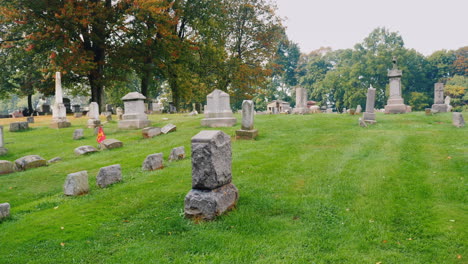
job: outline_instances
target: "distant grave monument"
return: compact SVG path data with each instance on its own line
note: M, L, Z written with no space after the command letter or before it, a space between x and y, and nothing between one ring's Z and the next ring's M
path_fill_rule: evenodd
M461 112L454 112L452 115L452 124L457 127L460 128L465 126L465 122L463 116Z
M448 110L448 106L444 101L444 84L442 83L435 83L434 86L434 104L433 104L431 109L432 113L447 112Z
M204 112L205 118L201 120L201 125L207 127L231 127L236 124L237 120L233 115L232 111L230 107L230 98L228 94L220 90L216 89L207 96L207 105Z
M118 127L122 129L139 129L144 128L150 126L151 122L149 121L145 112L145 107L144 100L147 98L141 94L137 92L130 92L121 99L124 101L124 112L126 112L122 115L122 119L118 123Z
M241 129L236 131L236 139L255 139L255 138L258 134L258 130L254 129L254 105L253 101L249 100L244 100L242 104L242 122Z
M368 89L366 103L366 110L363 115L362 120L366 121L364 122L374 123L376 122L375 117L374 109L375 103L375 97L376 89L372 87L372 84Z
M404 103L404 101L402 97L401 84L402 71L397 68L397 61L395 56L392 61L393 63L393 68L388 71L388 75L390 83L390 96L385 107L385 112L393 114L403 113L407 113L407 107Z
M52 122L50 126L52 128L63 128L70 127L71 123L67 120L66 115L66 109L64 104L63 103L63 95L61 81L61 74L60 72L56 72L55 89L55 102L52 108Z
M296 95L296 105L292 112L295 114L303 114L308 113L307 102L307 90L304 88L300 87L296 87L295 89Z
M9 151L5 148L4 147L4 139L3 130L3 126L0 126L0 156L3 155L4 155Z
M101 123L99 117L99 107L98 103L94 102L91 102L89 106L88 116L89 118L87 122L87 127L90 128L95 128L101 125Z

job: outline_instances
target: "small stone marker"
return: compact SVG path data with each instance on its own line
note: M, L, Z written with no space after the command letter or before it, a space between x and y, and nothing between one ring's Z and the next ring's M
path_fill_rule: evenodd
M3 130L3 126L0 126L0 156L7 154L8 150L9 149L4 148L4 139Z
M29 169L34 168L45 166L47 165L47 161L41 157L37 155L29 155L15 160L16 168L17 166L18 170L25 170Z
M425 108L425 115L430 116L432 113L432 109L430 108Z
M142 165L142 169L144 170L151 171L161 169L163 168L163 153L158 153L156 154L152 154L147 156L144 161Z
M82 171L74 173L68 174L64 185L64 194L68 196L75 196L88 193L89 191L88 176L87 171Z
M76 118L80 118L84 116L83 115L80 111L80 113L74 113L74 117Z
M232 178L231 169L231 144L230 137L222 131L205 131L200 132L192 138L192 190L185 196L185 206L184 211L187 218L201 219L206 220L213 220L214 218L235 207L238 199L238 190L231 182Z
M161 128L155 127L147 127L142 130L143 139L144 138L151 138L157 136L161 134Z
M98 152L98 150L92 146L86 145L84 146L82 146L75 148L74 153L77 155L82 155L95 152Z
M185 158L185 150L184 146L180 146L172 149L169 157L169 161L174 161L181 160Z
M62 161L62 159L60 157L56 157L47 161L48 164L56 163L60 161Z
M161 133L166 134L171 132L175 132L176 130L176 126L172 124L168 124L166 125L162 128L161 129Z
M83 138L84 136L84 129L76 129L73 134L73 140L78 140Z
M111 120L112 122L112 116L110 113L105 116L106 117L106 121L110 122Z
M12 122L14 123L10 123L10 126L9 131L12 132L24 131L29 129L29 123L27 122Z
M350 115L355 115L355 111L357 110L354 109L350 109L349 112Z
M15 172L15 166L12 162L4 160L0 160L0 175L5 174L7 174Z
M27 117L27 122L30 123L34 123L35 121L33 116L29 116L31 117Z
M122 176L120 163L115 165L111 165L106 167L102 167L99 171L99 172L96 178L97 185L102 188L104 188L108 186L109 185L122 181Z
M241 128L240 130L236 130L236 139L255 139L255 138L258 134L258 130L254 129L254 104L252 100L244 100L242 104L242 121Z
M360 117L358 121L360 126L363 127L367 127L367 125L365 121L361 118Z
M4 219L10 216L10 204L8 203L1 203L0 206L0 220L3 219Z
M463 127L465 126L465 122L463 116L461 112L453 112L453 125L459 128Z
M123 143L120 141L116 139L104 139L100 144L101 148L104 149L111 149L123 147Z
M357 105L355 112L355 114L359 115L360 113L361 115L362 109L361 105Z

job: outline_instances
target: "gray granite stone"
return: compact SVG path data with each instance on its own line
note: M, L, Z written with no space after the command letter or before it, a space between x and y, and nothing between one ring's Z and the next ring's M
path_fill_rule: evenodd
M41 157L37 155L29 155L15 160L15 164L19 171L20 170L28 170L28 169L40 167L45 166L47 165L47 161Z
M365 121L361 118L360 119L359 117L358 122L361 127L367 127L367 125Z
M120 164L114 164L116 165L111 165L106 167L102 167L99 171L99 172L96 178L97 185L102 188L104 188L108 186L109 185L122 181L122 177L121 168Z
M368 89L367 93L366 106L366 110L363 115L362 119L367 122L374 123L376 122L375 113L374 114L375 102L375 97L376 89L372 87L372 84Z
M161 129L161 133L166 134L171 132L175 132L177 128L176 127L176 126L172 124L168 124L166 125L162 128Z
M390 94L389 98L385 107L385 112L390 114L405 113L407 112L407 107L404 103L404 99L402 97L401 83L402 71L397 68L396 59L394 56L393 61L393 69L388 71L388 75L390 83Z
M164 167L163 164L163 153L157 153L155 154L151 154L146 157L142 165L142 169L144 170L151 171L161 169Z
M104 149L111 149L123 147L123 142L120 141L116 139L104 139L100 144L101 148Z
M54 157L56 158L53 158L47 161L48 164L56 163L62 161L62 158L58 157Z
M9 150L4 147L4 133L3 126L0 126L0 156L7 154L8 151Z
M144 100L147 98L141 94L137 92L131 92L122 98L124 104L125 114L123 114L122 119L118 123L118 127L122 129L139 129L150 126L151 122L149 121L145 112L146 108L145 107Z
M244 100L242 104L242 120L241 129L244 130L252 130L254 127L254 115L255 111L254 110L254 104L252 100Z
M152 138L161 134L161 128L155 127L147 127L142 130L143 139L144 138Z
M28 118L27 116L27 122L30 123L34 123L35 121L33 116L29 116Z
M87 171L79 171L81 172L72 173L67 175L64 186L64 194L68 196L75 196L85 194L89 192L88 176Z
M307 96L307 91L306 89L301 87L297 87L296 89L295 87L296 99L296 105L294 109L293 108L293 113L298 114L303 114L308 113L307 102L308 97Z
M77 155L82 155L91 153L98 152L98 151L95 147L87 145L83 146L82 146L75 148L74 153Z
M73 134L73 140L78 140L83 138L84 136L84 129L76 129Z
M461 112L453 112L453 125L459 128L463 127L465 126L465 122L463 116Z
M24 131L29 129L29 123L27 122L12 122L14 123L10 123L9 131L12 132Z
M220 90L216 89L207 96L207 104L204 112L205 118L201 120L201 125L209 127L231 127L236 124L237 120L233 115L232 111L230 107L230 98L228 94Z
M172 149L169 157L169 161L175 161L184 159L186 155L185 154L185 148L182 146L180 146Z
M0 160L0 175L5 174L7 174L15 172L16 168L14 164L15 163L13 163L9 161L4 160Z
M0 220L7 218L10 216L10 204L8 203L1 203L0 206Z

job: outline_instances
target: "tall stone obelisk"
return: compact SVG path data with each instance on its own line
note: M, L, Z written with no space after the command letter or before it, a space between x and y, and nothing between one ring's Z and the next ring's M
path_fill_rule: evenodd
M397 69L397 62L396 57L393 57L393 68L388 71L388 75L390 83L390 96L385 107L385 113L390 113L394 114L399 113L407 113L407 107L404 103L404 101L402 97L401 84L402 70Z
M307 91L306 89L301 87L297 87L295 90L296 96L296 105L292 112L295 114L303 114L308 113L307 102Z
M66 115L66 109L64 104L63 103L63 94L61 82L61 74L60 72L56 72L55 89L55 102L52 108L52 122L50 126L52 128L63 128L71 126L71 123L67 120Z

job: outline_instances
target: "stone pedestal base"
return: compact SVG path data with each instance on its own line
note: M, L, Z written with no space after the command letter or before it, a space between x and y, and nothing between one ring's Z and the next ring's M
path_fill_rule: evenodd
M448 105L444 104L433 104L431 110L432 113L447 112L448 112Z
M0 156L7 154L8 150L9 149L3 148L5 147L0 147Z
M71 125L71 123L67 121L62 121L58 122L54 122L50 124L50 128L55 128L57 129L70 127Z
M305 108L294 108L292 112L294 114L305 114L309 113L309 109Z
M371 123L376 123L375 117L375 113L364 112L363 115L362 119L366 122Z
M212 190L203 190L193 189L185 196L185 206L184 210L186 218L192 218L196 220L212 220L216 217L234 208L238 200L238 190L234 184L230 183Z
M139 129L147 127L151 125L151 121L149 120L120 120L118 123L118 128L123 129Z
M406 113L407 111L407 106L404 104L390 104L385 106L385 113L395 114L399 114Z
M254 129L255 130L244 130L240 129L242 130L236 130L236 139L243 139L250 140L255 139L255 138L258 134L258 130Z
M237 121L235 117L222 117L220 118L206 118L201 120L201 125L207 127L231 127L235 125Z
M101 124L100 120L94 119L89 119L87 122L87 127L90 128L95 128L101 126Z

